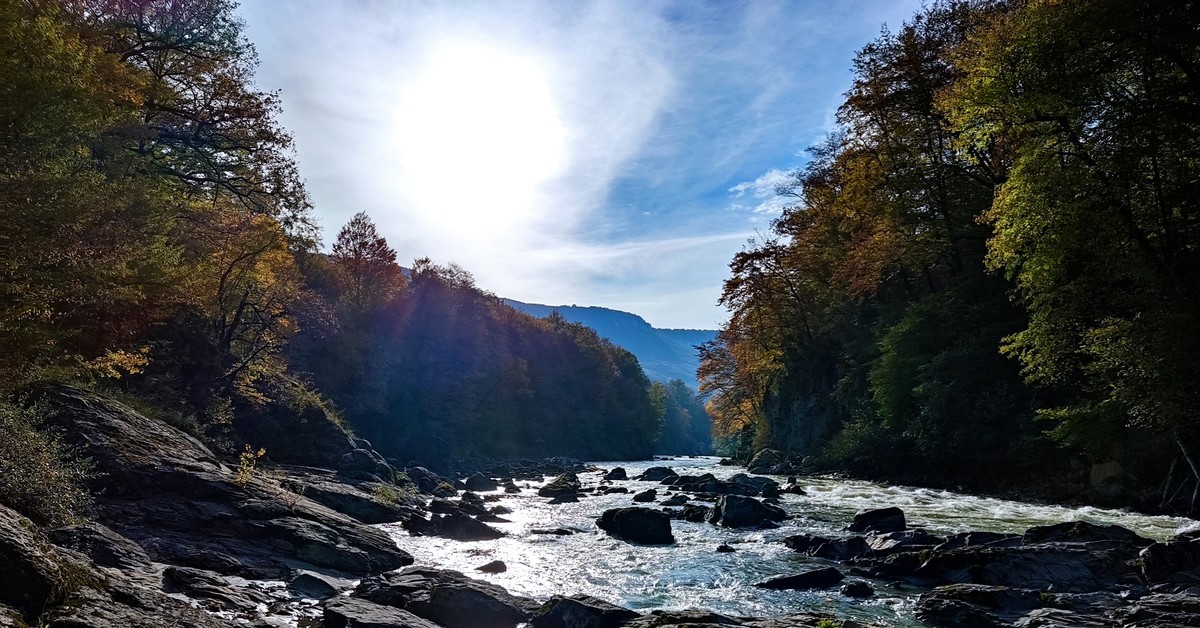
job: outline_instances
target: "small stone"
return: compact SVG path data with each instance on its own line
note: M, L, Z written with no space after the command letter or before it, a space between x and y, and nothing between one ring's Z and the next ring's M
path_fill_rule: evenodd
M737 550L731 546L727 544L721 544L715 549L719 553L729 553L734 552Z
M476 571L484 573L503 573L507 571L507 566L503 561L495 560L476 568Z

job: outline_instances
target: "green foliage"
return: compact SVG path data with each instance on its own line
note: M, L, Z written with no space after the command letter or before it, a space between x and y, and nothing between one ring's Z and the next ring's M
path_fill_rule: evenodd
M76 523L88 514L92 503L92 498L86 483L91 477L91 464L63 444L59 437L43 425L44 412L38 405L26 406L11 402L0 402L0 501L40 524L50 526L57 526Z

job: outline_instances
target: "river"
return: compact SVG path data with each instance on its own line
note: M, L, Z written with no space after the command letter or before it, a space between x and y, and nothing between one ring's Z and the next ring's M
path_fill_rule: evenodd
M488 504L506 506L514 512L503 517L513 523L490 524L509 535L496 541L462 542L433 537L413 537L397 525L386 527L401 548L413 554L418 564L449 568L499 584L513 593L543 600L555 594L588 594L642 612L658 609L704 609L731 615L770 617L805 611L831 613L841 618L871 619L895 626L925 626L913 617L913 607L921 589L897 589L872 580L877 596L860 602L831 591L770 591L752 587L753 583L829 563L796 554L778 542L787 536L802 533L839 537L857 510L898 505L905 511L909 525L942 534L972 530L1020 532L1031 526L1078 520L1123 526L1152 539L1163 540L1196 523L1190 519L1133 514L1123 511L1038 505L929 489L881 485L873 482L807 476L799 478L808 495L783 495L781 506L792 516L776 530L729 530L706 523L671 522L677 542L674 546L638 546L610 537L596 528L594 521L605 509L632 505L632 493L658 487L661 502L666 486L633 480L613 482L615 486L627 486L631 493L582 497L578 503L551 505L536 495L537 484ZM716 465L717 458L685 458L669 461L594 463L605 470L622 465L631 479L650 466L670 466L683 476L711 472L722 480L743 469ZM480 575L474 568L498 558L508 566L507 573ZM576 531L568 536L531 534L532 529L561 527ZM600 473L579 474L585 488L597 484ZM714 549L725 542L738 551L718 554Z

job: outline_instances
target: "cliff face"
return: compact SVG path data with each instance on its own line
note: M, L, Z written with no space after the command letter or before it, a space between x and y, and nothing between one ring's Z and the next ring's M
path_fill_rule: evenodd
M642 318L631 313L599 307L553 306L525 303L506 298L505 303L516 309L538 317L545 317L556 311L568 321L580 323L593 329L619 346L633 353L650 379L664 382L679 378L695 390L698 386L696 375L699 362L695 346L715 339L717 332L713 330L665 329L655 328Z

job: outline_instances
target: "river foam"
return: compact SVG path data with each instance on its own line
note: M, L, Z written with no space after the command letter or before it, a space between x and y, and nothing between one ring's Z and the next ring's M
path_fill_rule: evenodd
M1032 526L1079 520L1102 524L1117 524L1154 539L1164 539L1197 522L1183 518L1147 516L1115 510L1039 505L935 490L825 477L800 477L807 495L783 495L782 506L791 516L776 530L740 530L720 528L706 523L671 522L677 542L674 546L638 546L608 536L596 528L595 520L605 509L632 505L632 493L657 487L660 502L670 487L633 480L612 482L614 486L627 486L631 493L581 497L580 502L553 505L535 494L539 484L517 482L523 493L505 496L488 504L510 507L509 523L490 524L509 535L495 541L463 542L433 537L413 537L396 525L385 525L401 548L413 554L419 564L452 569L499 584L514 593L544 600L554 594L588 594L640 611L695 608L742 616L775 616L805 611L830 612L840 617L881 620L895 626L924 626L911 615L919 589L897 589L872 581L878 596L858 601L831 591L769 591L752 587L755 582L830 563L794 553L779 542L785 537L801 533L838 537L857 510L898 505L905 511L910 527L921 527L938 534L975 530L1019 533ZM743 470L718 465L715 458L686 458L669 461L594 463L605 470L622 465L632 478L651 466L672 466L679 474L696 475L709 472L723 479ZM500 574L479 574L474 568L496 559L504 561L509 570ZM567 528L575 533L564 536L533 534L532 529ZM586 488L599 482L601 473L579 474ZM738 551L717 554L716 547L725 542Z

